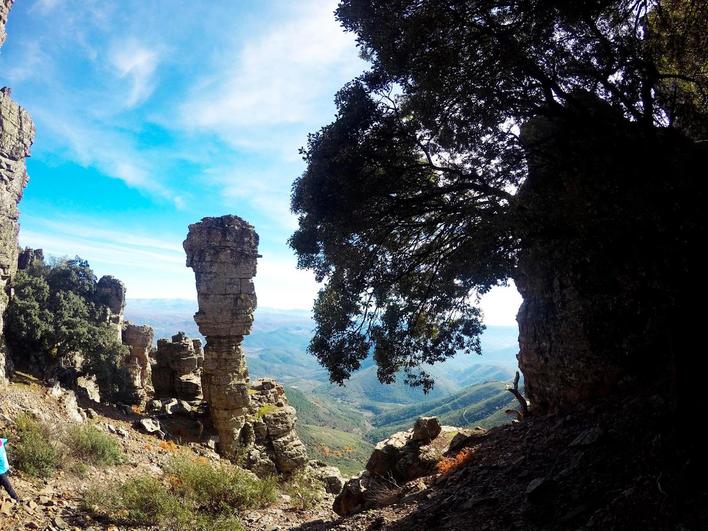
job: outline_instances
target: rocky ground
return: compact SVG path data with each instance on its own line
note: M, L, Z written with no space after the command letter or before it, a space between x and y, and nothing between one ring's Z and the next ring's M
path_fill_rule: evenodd
M59 470L53 478L45 480L30 477L16 471L10 476L16 491L23 501L19 503L13 502L4 491L0 491L0 530L28 529L51 530L120 529L95 520L81 508L81 500L84 492L94 486L121 482L131 476L149 474L158 476L161 472L161 466L177 452L186 451L216 462L220 459L214 451L202 445L180 445L135 430L132 423L141 416L111 407L92 404L95 418L85 421L95 422L97 426L119 440L125 455L124 464L105 467L92 467L81 477L64 470ZM28 377L22 377L19 381L0 387L0 434L11 439L13 418L22 412L29 412L56 429L61 429L62 425L76 421L84 409L67 394L60 395ZM250 510L241 517L247 529L257 531L288 529L313 521L328 521L336 517L331 508L334 496L327 494L312 508L305 510L299 509L291 496L282 493L276 503L262 510ZM10 440L8 451L12 462L12 441Z
M485 432L477 429L455 453L468 453L468 457L445 473L434 471L421 477L393 481L388 492L376 492L368 510L340 518L331 509L334 498L329 494L310 510L298 510L291 496L283 495L269 508L249 511L241 516L247 530L299 530L304 531L353 530L588 529L708 529L708 496L700 467L676 449L676 439L669 429L671 409L658 395L651 395L590 404L571 415L540 417ZM94 485L120 481L134 474L160 474L160 467L177 451L189 451L215 461L219 458L210 448L196 444L179 446L131 428L136 415L103 406L92 421L118 439L126 455L125 464L103 468L92 468L80 479L65 470L46 482L17 473L11 478L24 501L16 505L0 492L0 529L119 529L95 520L79 507L82 493ZM55 425L71 421L73 404L35 382L27 381L3 387L0 408L0 434L8 431L11 417L26 410Z
M433 474L404 485L388 505L329 522L308 522L297 528L303 531L346 530L445 530L454 531L487 529L708 529L708 490L705 484L704 466L677 450L677 439L668 427L672 425L671 408L657 395L649 394L586 405L571 415L531 418L521 423L494 429L469 441L471 457L463 465L447 474Z

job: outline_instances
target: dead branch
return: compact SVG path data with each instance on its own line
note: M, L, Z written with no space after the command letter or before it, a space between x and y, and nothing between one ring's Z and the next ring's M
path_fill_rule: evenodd
M526 400L518 389L518 385L520 377L519 371L516 371L516 373L512 387L507 386L507 390L512 393L521 405L521 411L517 412L519 416L517 420L521 420L527 417L528 413L528 404Z

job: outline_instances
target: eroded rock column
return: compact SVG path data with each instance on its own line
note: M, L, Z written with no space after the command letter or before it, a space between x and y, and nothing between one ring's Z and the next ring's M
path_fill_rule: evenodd
M237 216L225 216L217 218L204 218L198 223L189 226L189 233L183 245L187 255L187 265L195 271L199 310L194 317L200 331L206 338L202 379L203 394L209 405L214 425L219 435L221 452L228 456L235 456L239 447L245 445L252 437L245 428L250 403L248 373L241 344L244 336L250 333L256 304L256 297L252 279L255 275L258 255L258 236L251 225Z
M26 171L25 157L29 156L35 132L34 126L29 114L10 98L10 88L2 87L0 91L0 331L4 331L3 315L9 301L9 283L17 269L18 252L19 212L17 207L29 178ZM5 39L5 25L9 11L12 5L12 0L0 0L0 47ZM0 382L5 379L6 358L4 337L0 335Z
M130 348L130 353L124 361L131 377L132 393L142 399L146 397L146 392L151 385L151 366L149 354L151 350L154 337L154 332L153 328L147 325L140 326L126 322L122 332L122 343Z

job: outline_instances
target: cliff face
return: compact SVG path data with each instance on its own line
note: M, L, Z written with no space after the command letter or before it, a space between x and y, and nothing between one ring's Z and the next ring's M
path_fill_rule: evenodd
M529 158L529 176L517 195L519 223L524 229L516 283L524 299L518 315L520 352L517 359L525 376L526 394L538 412L567 410L582 402L628 388L660 386L672 400L680 381L699 361L694 353L702 350L690 333L681 333L692 313L692 303L697 297L696 279L701 278L702 261L698 253L703 241L705 186L701 174L708 160L708 150L670 130L662 131L627 122L609 107L578 95L579 106L562 117L534 119L521 133Z
M28 113L12 100L9 88L1 88L0 93L0 330L4 329L3 316L9 300L9 283L17 269L18 252L19 212L17 207L28 179L24 157L28 157L35 132L33 123ZM0 45L5 41L5 33L4 26L13 0L0 0ZM0 380L5 379L6 353L4 340L0 337Z

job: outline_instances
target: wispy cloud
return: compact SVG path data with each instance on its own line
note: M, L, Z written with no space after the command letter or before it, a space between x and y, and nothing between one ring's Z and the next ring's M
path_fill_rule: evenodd
M363 64L356 54L353 36L344 32L332 16L336 2L311 1L302 3L287 17L276 22L261 35L223 57L221 68L214 69L219 73L204 80L189 96L181 108L183 127L215 132L233 145L250 148L274 147L283 139L302 142L302 125L309 126L322 120L323 108L330 108L333 92L341 82L362 70ZM297 140L288 138L289 129L281 127L274 138L274 126L286 126L300 124ZM288 146L296 153L297 144ZM264 135L264 129L272 132Z
M159 59L159 55L157 51L133 39L115 42L109 54L109 60L119 79L127 80L130 88L126 91L125 108L131 108L145 101L152 93L156 84L155 74Z

